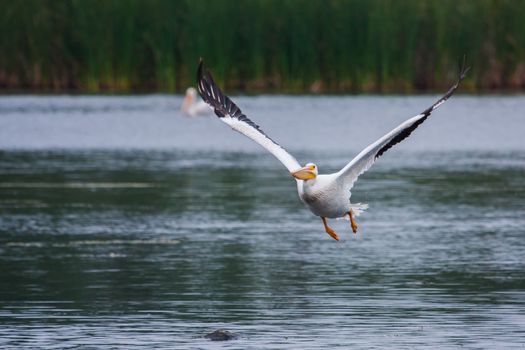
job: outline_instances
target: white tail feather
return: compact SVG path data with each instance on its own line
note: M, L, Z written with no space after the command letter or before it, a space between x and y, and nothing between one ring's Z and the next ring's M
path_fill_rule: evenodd
M368 210L369 205L364 203L352 203L351 206L351 208L353 212L355 217L360 216L367 208ZM337 220L345 220L350 221L349 215L348 214L343 217L337 218Z

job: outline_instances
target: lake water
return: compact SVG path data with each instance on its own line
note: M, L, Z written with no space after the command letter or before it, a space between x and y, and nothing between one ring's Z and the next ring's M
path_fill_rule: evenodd
M180 96L6 96L0 99L0 347L39 348L298 349L341 348L494 349L525 348L525 100L524 96L453 97L408 139L389 151L355 184L352 201L370 203L370 209L358 218L359 232L354 237L347 221L330 221L342 240L336 243L323 231L322 222L299 203L294 182L278 161L213 117L186 118L179 113ZM322 172L338 170L369 143L432 103L436 96L376 96L330 97L241 96L235 99L247 115L304 163L314 160ZM219 328L235 332L239 339L214 343L202 336Z

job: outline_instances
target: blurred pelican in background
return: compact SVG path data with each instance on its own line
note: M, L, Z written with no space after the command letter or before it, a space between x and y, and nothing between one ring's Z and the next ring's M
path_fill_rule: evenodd
M190 117L194 117L200 115L211 114L212 108L206 103L198 98L196 89L192 87L188 87L180 109L183 113Z

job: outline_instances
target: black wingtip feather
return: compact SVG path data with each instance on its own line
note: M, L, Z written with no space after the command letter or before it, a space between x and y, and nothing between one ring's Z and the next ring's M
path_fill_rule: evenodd
M424 116L409 127L403 130L398 134L387 144L378 151L375 156L376 159L392 147L405 139L410 136L411 133L421 124L426 120L428 116Z
M460 73L458 81L458 83L462 81L466 76L467 72L469 71L471 67L470 66L466 67L465 68L466 58L466 53L463 57L462 64L461 62L460 69Z
M393 138L383 147L376 153L375 158L379 157L393 146L407 138L416 128L424 122L435 108L452 96L459 86L461 82L465 79L466 75L470 68L470 66L465 68L465 62L466 58L464 55L463 61L460 67L459 77L455 84L448 90L446 94L431 106L421 113L422 117L415 122L410 126L402 131Z
M226 116L227 114L233 117L238 117L231 112L231 108L228 108L228 105L233 104L228 97L223 94L214 81L212 75L204 67L202 59L200 59L199 65L197 71L197 89L204 102L205 102L213 108L216 115L221 118ZM235 109L240 112L238 108Z
M197 89L204 102L205 102L213 108L215 113L219 118L223 118L227 116L238 119L238 120L246 123L271 140L260 128L259 126L244 115L239 107L227 96L223 93L214 81L210 72L204 68L204 64L201 58L197 71ZM277 143L272 140L272 142Z
M467 73L470 69L470 66L465 68L465 56L464 56L462 64L461 64L458 78L453 86L447 91L443 97L442 97L431 106L421 113L421 114L426 116L430 115L432 111L440 105L451 97L457 89L462 81L466 78Z

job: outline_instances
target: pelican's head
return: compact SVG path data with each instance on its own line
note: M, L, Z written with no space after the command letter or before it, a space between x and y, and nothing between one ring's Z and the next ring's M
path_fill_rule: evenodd
M303 167L299 169L292 172L291 173L292 176L298 179L305 180L315 179L317 177L318 173L318 169L316 165L312 163L308 163Z
M187 87L186 93L181 106L181 111L186 112L195 99L197 94L196 88L190 87L188 89Z

